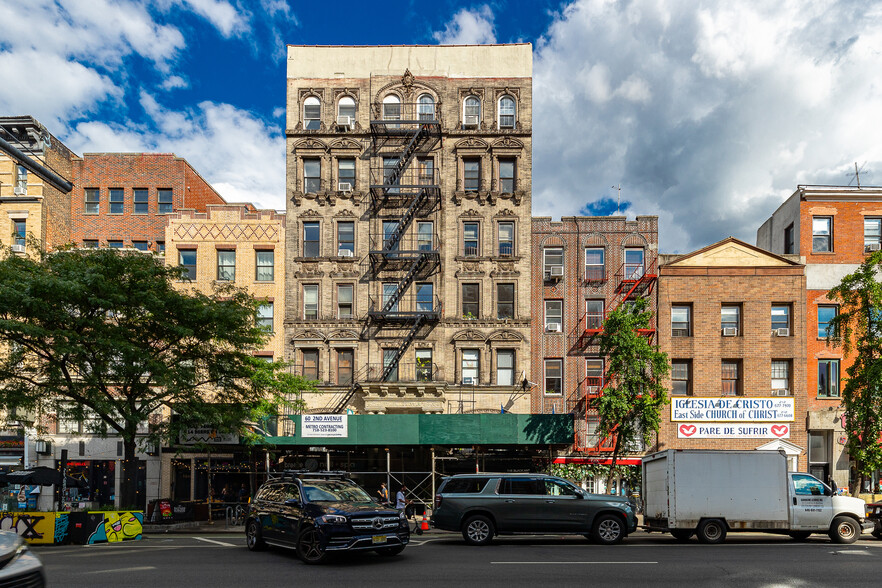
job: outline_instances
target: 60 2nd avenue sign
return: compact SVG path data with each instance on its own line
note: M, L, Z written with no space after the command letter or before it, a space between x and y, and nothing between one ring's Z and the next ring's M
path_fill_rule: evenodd
M672 399L671 408L671 421L724 422L781 422L794 421L794 398L748 398L742 397L720 398L711 398L681 397Z
M677 436L681 439L720 439L775 438L790 438L790 424L758 423L736 424L716 423L687 423L679 424L677 428Z
M348 436L348 424L347 415L302 415L301 437L344 438Z

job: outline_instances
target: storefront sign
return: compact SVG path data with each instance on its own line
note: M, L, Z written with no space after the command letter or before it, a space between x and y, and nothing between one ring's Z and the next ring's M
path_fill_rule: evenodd
M678 397L672 398L671 411L671 421L727 422L782 422L794 421L794 398L748 398L742 397L720 398L712 398Z
M180 435L180 444L192 445L200 443L214 445L227 444L231 444L235 445L239 443L239 436L235 433L220 433L215 429L209 427L205 428L190 428Z
M301 437L344 438L348 436L348 415L302 415Z
M678 439L744 439L753 438L764 439L768 438L775 439L785 439L790 437L790 425L785 423L777 424L755 423L736 424L716 422L717 423L682 423L677 426Z

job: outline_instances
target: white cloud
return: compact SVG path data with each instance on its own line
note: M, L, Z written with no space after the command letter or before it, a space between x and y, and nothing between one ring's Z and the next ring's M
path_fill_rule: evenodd
M177 75L172 75L167 78L161 83L160 87L165 90L169 90L181 88L187 88L189 85L187 81L182 77Z
M865 181L882 185L882 144L871 130L882 127L882 70L878 66L882 35L882 4L827 0L764 3L706 0L698 9L692 0L656 0L652 2L613 2L606 0L578 0L564 9L535 47L533 97L533 203L535 215L577 214L586 203L611 195L609 185L621 183L632 214L659 214L662 249L686 251L733 234L752 243L758 226L799 183L847 184L849 166L856 160L881 172Z
M446 24L444 30L433 33L434 39L441 44L496 44L496 38L494 20L494 15L489 6L485 4L479 7L470 9L463 8L454 15L452 20Z
M227 2L220 0L183 0L183 5L187 6L210 22L214 26L226 37L229 37L235 33L242 33L248 31L250 28L246 19L231 5Z

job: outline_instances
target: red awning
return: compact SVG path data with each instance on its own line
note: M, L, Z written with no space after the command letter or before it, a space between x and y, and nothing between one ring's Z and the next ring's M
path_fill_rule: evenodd
M612 462L612 458L608 457L557 457L553 463L558 464L596 465L610 465ZM641 465L641 458L618 458L616 462L619 465Z

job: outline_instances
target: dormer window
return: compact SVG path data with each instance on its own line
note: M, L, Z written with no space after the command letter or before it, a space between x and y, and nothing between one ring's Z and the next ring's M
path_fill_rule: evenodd
M509 96L502 96L499 101L499 129L514 129L515 125L515 102L513 98Z
M305 130L319 130L321 122L321 102L316 96L309 96L304 102L303 125Z

